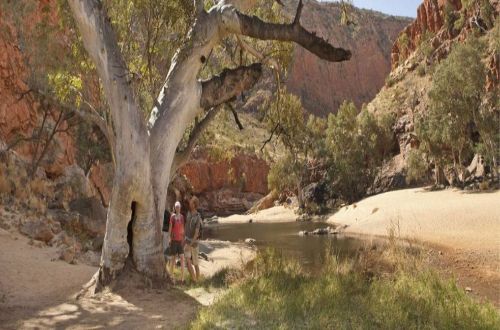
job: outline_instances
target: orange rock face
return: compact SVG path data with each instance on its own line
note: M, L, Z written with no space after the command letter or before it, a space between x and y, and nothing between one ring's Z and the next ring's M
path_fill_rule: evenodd
M290 91L300 97L303 105L308 111L316 115L325 116L331 113L335 113L344 100L352 100L358 107L372 100L384 84L386 77L391 69L391 46L402 29L410 23L409 19L386 16L379 13L363 10L356 10L351 13L352 19L356 24L347 26L341 25L340 10L336 4L307 1L304 7L301 22L305 28L316 33L339 47L350 49L353 55L350 61L339 63L331 63L320 59L301 47L297 46L294 51L293 58L289 71L287 86Z
M192 187L192 193L196 195L200 198L200 206L206 216L213 214L224 215L246 211L258 200L268 193L267 179L267 175L269 171L269 165L263 160L253 155L239 154L230 160L213 160L206 152L196 151L192 159L179 170L180 174L185 176Z
M200 152L194 155L193 159L183 166L179 171L180 175L185 175L192 186L195 194L205 193L205 192L227 188L243 192L263 194L268 194L267 179L267 175L269 171L269 165L263 160L253 155L239 154L229 161L225 160L218 161L214 160L204 152Z
M445 5L448 4L450 10L460 10L462 5L460 0L425 0L419 7L418 6L416 19L401 32L400 36L406 35L405 40L407 40L403 46L400 41L396 41L393 46L391 54L392 68L397 67L401 60L407 58L417 47L424 33L429 32L435 34L441 30L445 21L444 15L445 11Z
M11 145L18 139L31 137L41 125L43 114L39 102L35 100L32 94L25 94L30 89L26 83L29 75L26 64L28 60L22 52L21 47L18 43L18 31L14 24L6 17L4 13L0 12L0 60L0 139L7 145ZM57 133L47 159L41 164L49 176L58 176L62 174L65 167L74 164L76 152L73 139L68 133ZM29 28L42 19L43 14L49 16L48 22L57 23L54 10L45 11L45 6L52 6L56 1L43 0L39 2L33 13L23 23ZM30 141L17 143L14 149L17 153L28 160L32 159L35 152L35 144ZM49 123L56 121L57 108L48 118ZM64 129L67 124L63 122L60 129Z

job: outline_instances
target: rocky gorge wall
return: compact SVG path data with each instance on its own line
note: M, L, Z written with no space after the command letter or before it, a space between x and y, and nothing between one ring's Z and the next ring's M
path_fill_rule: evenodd
M346 26L341 24L341 9L338 4L312 1L305 1L301 22L305 28L315 32L336 45L351 50L353 55L350 61L339 63L330 63L322 60L299 46L294 47L293 60L289 68L289 73L286 85L290 91L300 97L303 105L308 111L316 115L325 116L331 113L335 113L344 100L352 100L359 107L364 103L371 101L379 91L391 69L391 47L401 30L410 23L412 19L385 15L372 11L354 8L349 14L349 18L355 23ZM288 1L287 6L289 13L295 13L296 1Z
M368 110L376 114L392 113L395 117L395 122L392 129L399 148L399 153L386 163L369 194L379 193L408 186L405 179L409 151L418 148L420 143L415 132L415 117L428 110L430 101L428 93L432 85L432 69L425 69L430 68L446 58L454 45L465 41L475 33L490 40L496 37L492 31L499 28L488 24L485 18L498 24L498 17L500 13L500 0L491 0L484 2L489 4L491 11L484 10L481 1L476 1L467 9L462 7L462 0L424 0L417 10L417 18L401 32L393 46L391 55L392 67L388 80L392 82L386 85L368 105ZM490 93L494 93L499 90L500 78L500 65L498 50L489 47L483 55L483 60L487 70L485 90ZM428 57L423 57L420 47L425 39L429 42L430 50ZM472 162L478 158L476 154ZM445 22L451 19L450 23ZM477 33L479 28L481 32Z
M199 149L193 153L192 160L179 169L179 174L185 177L191 186L191 193L199 197L200 201L200 207L205 216L218 215L227 215L244 212L251 208L254 203L263 197L268 193L267 178L269 170L269 166L265 160L259 158L255 155L240 153L229 159L217 159L209 155L207 151Z

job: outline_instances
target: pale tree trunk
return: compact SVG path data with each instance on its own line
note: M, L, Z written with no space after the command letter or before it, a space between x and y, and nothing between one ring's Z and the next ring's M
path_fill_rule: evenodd
M250 7L256 1L221 1L208 12L203 10L203 1L195 0L196 19L184 47L175 55L148 125L144 122L129 81L126 66L119 49L115 35L104 8L99 0L68 0L85 47L96 67L109 105L114 131L115 178L107 218L106 232L99 272L96 278L98 286L106 285L117 276L129 259L137 270L152 279L161 281L166 276L162 251L161 226L168 187L172 172L185 162L198 137L222 105L253 86L261 74L261 65L257 64L224 71L218 76L206 81L198 81L197 75L212 50L222 39L231 34L252 36L259 39L293 41L300 44L321 58L331 61L341 61L350 59L350 52L330 45L324 40L305 30L300 24L301 0L294 23L282 25L266 23L255 17L246 16L237 11L240 2ZM186 129L198 116L205 117L194 127L185 151L175 152Z

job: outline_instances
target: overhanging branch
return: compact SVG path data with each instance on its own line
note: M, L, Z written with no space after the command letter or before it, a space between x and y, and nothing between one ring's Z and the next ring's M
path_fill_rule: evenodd
M291 24L282 24L268 23L255 16L248 16L238 11L234 8L228 9L223 9L223 14L227 20L225 26L227 32L244 35L261 40L272 40L294 42L300 45L322 59L333 62L339 62L349 60L351 56L351 51L335 47L327 42L327 41L304 29L300 23L300 18L303 6L302 1L300 1L294 20Z

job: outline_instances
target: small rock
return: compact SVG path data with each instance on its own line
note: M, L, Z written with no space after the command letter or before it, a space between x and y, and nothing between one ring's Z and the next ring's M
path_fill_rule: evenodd
M51 229L54 234L59 234L62 230L61 223L57 221L53 220L49 220L49 224Z
M71 247L66 247L61 250L59 258L69 263L70 263L74 262L75 257L76 257L74 249Z
M247 238L243 241L247 244L250 245L254 245L256 242L256 240L252 238Z
M309 235L309 232L304 230L305 231L299 231L299 236L304 236Z
M466 287L465 290L467 292L472 292L473 291L471 287Z
M21 226L20 229L21 233L25 234L31 238L37 240L43 241L44 242L48 242L54 237L54 233L52 232L51 228L46 219L35 219L31 218L26 220Z
M208 256L205 254L207 253L201 252L199 253L199 257L200 257L207 261L209 260Z
M319 228L315 229L312 233L314 235L327 235L329 232L328 228Z

